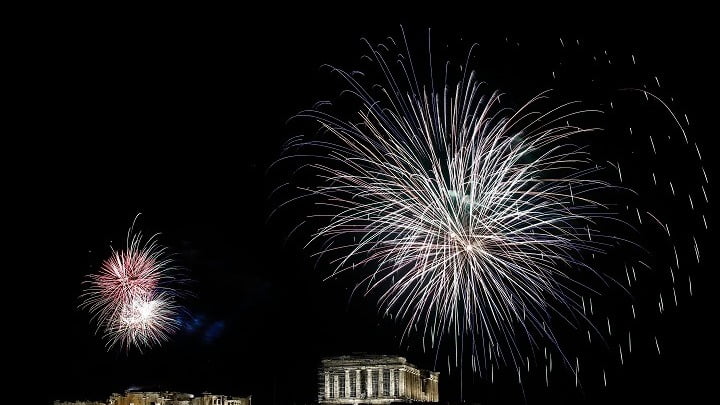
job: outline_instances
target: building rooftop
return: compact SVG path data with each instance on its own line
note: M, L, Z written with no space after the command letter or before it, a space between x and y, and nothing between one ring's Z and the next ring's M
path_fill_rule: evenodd
M322 365L326 367L336 366L363 365L386 365L390 364L395 365L405 365L415 367L415 366L407 362L406 357L390 355L353 354L351 355L345 355L322 358Z

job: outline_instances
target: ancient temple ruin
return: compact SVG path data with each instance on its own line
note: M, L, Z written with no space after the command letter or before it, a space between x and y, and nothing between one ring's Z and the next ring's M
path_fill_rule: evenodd
M323 404L381 404L411 402L439 402L438 388L439 372L422 370L409 363L404 357L381 355L353 355L328 358L322 360L318 375L318 403Z

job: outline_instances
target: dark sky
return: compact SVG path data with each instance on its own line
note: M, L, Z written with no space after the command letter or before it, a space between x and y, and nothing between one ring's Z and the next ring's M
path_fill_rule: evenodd
M560 35L642 54L649 67L661 72L698 122L694 134L705 145L705 155L714 156L715 71L713 29L697 16L603 16L598 22L569 24L562 15L520 21L509 14L471 16L461 10L425 13L419 17L362 8L326 16L310 11L273 15L277 10L214 13L170 10L160 12L100 13L89 19L66 9L67 19L47 15L26 30L33 42L22 62L29 76L26 95L34 110L23 129L28 177L15 179L30 202L21 216L31 234L26 243L37 249L24 266L28 278L40 279L39 307L27 315L34 320L33 349L39 359L37 379L45 399L101 398L132 386L153 385L194 392L205 390L254 395L258 404L312 401L316 388L315 369L321 356L360 351L403 354L422 367L433 367L433 355L398 346L401 325L379 318L372 300L359 297L349 300L351 284L348 280L322 282L326 269L315 265L301 238L285 240L301 212L288 211L268 222L268 216L276 203L268 195L289 173L267 169L280 154L282 142L299 130L287 121L290 116L339 90L338 82L319 66L328 62L353 69L362 53L361 37L399 36L399 24L420 39L429 25L437 38L464 38L500 42L507 36L523 41L556 41ZM100 338L93 335L87 314L77 309L83 276L98 267L112 244L119 247L134 216L141 211L140 224L146 233L161 232L160 240L177 254L178 263L189 269L195 296L185 302L198 327L181 331L171 342L144 354L106 351ZM638 355L613 376L614 383L604 389L594 385L581 390L561 384L546 389L531 382L526 389L528 403L693 403L716 395L714 276L699 273L695 297L664 320L664 356ZM518 384L476 382L465 374L465 390L485 404L524 403ZM460 378L441 364L441 397L456 399ZM554 56L534 52L539 66ZM711 258L705 270L714 270Z

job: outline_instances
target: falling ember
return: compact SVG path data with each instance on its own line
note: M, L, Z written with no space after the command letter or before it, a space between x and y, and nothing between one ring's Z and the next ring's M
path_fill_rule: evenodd
M579 358L576 357L575 373L575 386L578 387L579 383Z

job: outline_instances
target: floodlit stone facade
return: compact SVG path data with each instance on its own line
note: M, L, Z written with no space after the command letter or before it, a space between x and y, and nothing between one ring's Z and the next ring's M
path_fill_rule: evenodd
M383 404L409 402L439 402L438 386L439 372L422 370L407 362L405 358L396 356L374 355L354 355L352 356L342 356L323 359L318 374L318 403L323 404Z

